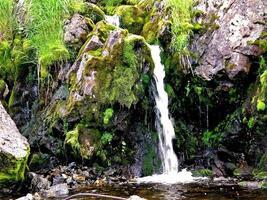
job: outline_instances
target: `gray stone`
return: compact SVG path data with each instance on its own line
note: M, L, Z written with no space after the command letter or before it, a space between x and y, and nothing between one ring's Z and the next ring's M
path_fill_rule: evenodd
M50 188L51 182L49 181L41 175L35 174L37 173L30 172L29 174L29 178L32 178L31 185L31 189L35 192L39 192L43 190L46 190Z
M44 191L43 190L41 194L45 197L48 198L56 198L63 197L69 194L69 192L68 185L66 184L60 184L53 186L49 189Z
M71 18L71 19L65 22L64 31L64 41L68 44L73 45L77 44L77 47L80 47L87 38L88 33L91 31L92 27L91 28L87 21L82 15L76 14Z
M26 196L15 199L17 200L35 200L34 196L31 194L27 194Z
M136 195L133 195L129 197L128 200L147 200L144 198L142 198Z
M99 48L102 48L104 45L100 40L98 36L95 35L91 37L91 38L86 45L84 49L84 53L85 52L92 50L95 50Z
M0 184L6 182L14 182L22 180L24 177L24 173L30 148L26 138L20 134L14 122L5 110L1 102L0 103L0 174L6 175L0 177Z
M263 53L262 49L255 45L250 44L258 40L266 27L265 19L267 7L265 0L216 0L202 0L195 9L203 11L202 17L197 17L196 22L206 24L207 26L207 30L204 34L196 35L193 40L193 44L191 50L198 53L198 60L196 60L197 65L194 72L197 75L206 80L210 80L220 72L225 73L230 79L234 79L239 73L249 73L251 65L250 56L258 56Z

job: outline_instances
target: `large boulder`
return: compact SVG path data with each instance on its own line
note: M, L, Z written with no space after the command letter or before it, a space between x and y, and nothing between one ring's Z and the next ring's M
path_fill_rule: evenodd
M20 134L15 124L5 110L3 106L0 101L0 186L24 180L24 172L26 167L27 161L29 155L30 149L27 139Z
M196 60L197 66L194 73L206 80L210 80L220 72L225 73L230 79L234 79L239 73L249 73L251 66L251 57L260 55L263 53L261 48L253 44L256 40L260 38L266 28L266 23L265 18L267 6L264 0L249 0L245 1L241 0L206 0L208 1L203 1L195 8L202 14L196 18L196 22L202 24L205 32L195 36L192 49L194 52L198 52L198 60Z

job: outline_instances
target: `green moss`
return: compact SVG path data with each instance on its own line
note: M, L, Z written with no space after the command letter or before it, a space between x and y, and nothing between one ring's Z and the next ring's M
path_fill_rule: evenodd
M88 3L88 2L84 4L84 11L80 13L87 17L91 19L94 23L96 23L100 21L105 19L105 14L97 5L90 3Z
M97 152L100 147L99 144L100 138L100 132L96 129L91 129L87 128L86 124L81 123L76 126L74 130L70 131L69 130L66 134L64 145L67 147L71 147L71 152L75 157L79 157L85 159L89 159L93 156L95 152Z
M4 80L0 79L0 98L2 93L3 94L6 88L6 84Z
M167 93L169 97L170 98L174 98L175 97L175 93L173 87L169 84L165 84L165 90Z
M239 168L237 168L233 171L233 175L236 177L240 177L241 175L241 169Z
M200 177L210 177L214 174L213 173L210 169L199 169L201 170L197 170L193 171L193 176Z
M139 34L140 34L143 28L144 23L144 19L145 17L143 12L140 8L136 6L125 5L117 8L115 13L120 17L121 21L121 27L122 27L129 30L130 33Z
M28 149L27 152L26 156L24 158L20 158L18 159L2 153L0 156L0 186L3 185L7 185L10 183L14 183L19 182L24 180L24 174L26 169L28 157L30 153L30 149Z
M264 102L260 100L258 100L257 103L257 110L260 111L264 111L266 108L266 106Z
M29 168L32 169L36 169L44 167L44 166L50 162L49 160L50 156L48 154L38 153L34 153L31 157L29 164Z

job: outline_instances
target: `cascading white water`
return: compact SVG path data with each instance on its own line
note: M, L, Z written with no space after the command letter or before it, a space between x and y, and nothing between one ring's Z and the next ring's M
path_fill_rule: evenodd
M155 66L154 71L154 77L156 84L156 91L154 91L154 95L156 103L156 113L157 117L156 122L156 127L159 137L159 144L161 152L161 159L163 167L163 174L172 174L178 172L178 160L174 152L173 148L172 141L175 137L175 133L173 125L171 120L169 116L168 103L168 96L164 88L164 82L165 74L164 67L161 63L160 52L160 47L155 45L154 46L150 46L152 58L154 62Z
M105 19L108 23L118 27L120 26L120 19L118 15L115 15L111 16L105 15Z
M141 182L151 182L172 184L175 183L183 183L192 182L193 178L191 172L184 170L178 173L178 160L176 155L173 149L172 141L175 137L175 133L173 125L171 120L169 116L168 103L168 96L164 88L164 80L165 74L164 67L161 62L160 51L161 53L160 47L156 45L150 46L152 58L154 62L155 66L154 71L154 76L156 87L154 90L154 96L156 103L156 117L157 115L156 123L156 127L159 137L159 145L161 153L161 157L163 169L163 173L159 175L156 175L140 178L136 181Z

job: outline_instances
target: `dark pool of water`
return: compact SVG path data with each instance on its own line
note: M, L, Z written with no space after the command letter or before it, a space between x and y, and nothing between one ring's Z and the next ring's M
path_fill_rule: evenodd
M120 184L97 186L99 187L94 186L83 188L77 191L73 191L72 193L86 192L91 193L105 194L128 198L132 195L137 195L141 197L145 198L149 200L267 200L267 190L253 190L243 189L238 186L239 185L226 183L219 184L217 182L216 184L209 182L202 182L204 183L184 184L169 185L155 184L138 184L134 183L130 184ZM101 200L108 200L103 198L95 198L89 197L87 198L79 198L79 200L90 200L94 199ZM0 197L1 200L5 200L12 199L12 197Z
M95 193L106 194L123 197L128 197L132 195L137 195L141 197L145 198L149 200L181 200L179 199L188 200L267 200L267 190L249 190L240 188L238 185L232 184L222 185L207 183L198 183L196 184L182 184L172 185L150 184L131 184L115 185L105 186L94 188L84 188L79 192L90 192ZM94 198L82 198L85 199L96 199Z

